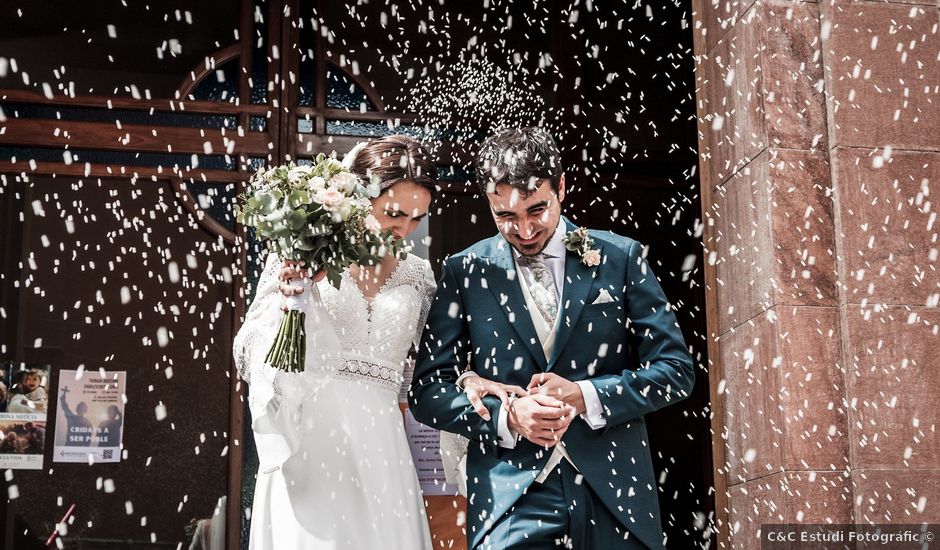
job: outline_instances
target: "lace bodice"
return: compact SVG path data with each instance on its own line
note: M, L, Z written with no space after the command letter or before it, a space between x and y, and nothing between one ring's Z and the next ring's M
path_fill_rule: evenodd
M397 406L404 364L410 347L421 333L435 286L429 262L412 255L402 259L369 306L349 272L343 274L339 291L326 281L308 287L303 294L288 303L291 308L304 313L306 351L303 372L284 372L264 362L284 317L278 277L282 262L271 254L259 280L255 295L234 343L235 362L241 377L249 385L248 402L259 460L252 529L254 538L258 526L271 536L256 545L267 550L304 547L369 548L380 547L372 541L382 541L388 548L432 548L424 517L425 511ZM370 529L364 530L347 518L357 515L370 519Z
M318 284L320 295L332 321L334 330L341 344L344 359L367 362L396 369L400 373L409 350L420 338L435 287L435 283L429 261L409 254L398 266L372 300L366 299L347 269L338 290L325 280Z
M305 310L307 341L305 373L285 373L264 364L264 358L275 337L283 315L280 308L284 300L278 289L278 273L282 263L272 253L268 258L253 300L234 342L235 362L241 377L251 385L251 399L264 404L275 395L294 394L289 400L298 403L310 398L337 375L361 374L396 392L401 381L404 362L411 345L419 340L436 286L429 261L410 254L403 259L370 303L363 295L347 271L343 274L341 288L337 289L324 280L311 289Z

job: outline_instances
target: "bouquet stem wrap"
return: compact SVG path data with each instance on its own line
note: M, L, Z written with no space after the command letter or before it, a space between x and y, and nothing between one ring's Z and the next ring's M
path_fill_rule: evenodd
M275 368L289 372L302 372L304 368L304 359L306 352L306 332L305 328L306 316L305 311L310 300L310 280L303 279L303 294L290 296L285 299L286 310L274 341L266 357L265 362Z

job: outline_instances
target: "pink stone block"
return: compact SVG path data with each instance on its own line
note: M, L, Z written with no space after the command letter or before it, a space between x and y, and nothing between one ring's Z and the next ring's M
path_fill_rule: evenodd
M940 354L940 338L937 333L940 322L940 309L919 307L860 308L849 304L845 309L847 332L846 344L848 400L854 468L926 469L940 469L940 435L936 432L940 426L940 370L937 365Z
M940 272L937 265L938 233L936 191L929 193L940 181L940 153L896 151L889 154L883 150L873 151L849 148L838 148L833 155L835 186L841 221L843 267L842 274L848 303L877 303L923 305L936 304L940 286Z
M935 5L912 6L901 3L869 2L831 0L821 4L823 49L829 105L830 146L879 147L889 145L899 149L940 150L940 94L937 87L940 77L938 26L940 14Z

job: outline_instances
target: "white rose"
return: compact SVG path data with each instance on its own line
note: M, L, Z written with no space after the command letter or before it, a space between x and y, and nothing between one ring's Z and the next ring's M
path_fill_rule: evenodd
M326 210L331 211L335 210L338 207L344 202L344 195L336 189L330 188L325 188L316 192L315 197L316 201L322 205Z
M380 222L370 213L365 219L365 226L369 231L376 232L380 232L382 229Z
M587 266L591 267L599 265L601 261L600 251L596 249L591 249L593 250L589 250L582 255L582 262Z
M260 177L260 181L263 187L267 187L271 186L274 182L274 175L275 173L273 169L268 170L263 172L259 172Z
M345 221L349 219L352 215L354 210L354 201L349 198L344 198L341 202L341 204L337 207L336 212L340 217L341 221Z
M312 168L308 166L295 166L289 170L288 175L288 179L290 183L295 184L299 183L306 177L311 173Z
M326 181L320 176L314 176L307 181L308 188L314 191L320 191L326 187Z
M334 171L338 171L346 169L341 162L331 157L325 158L325 166L327 170Z
M338 189L345 194L348 195L354 191L359 183L358 177L351 173L347 172L340 172L332 177L330 182Z

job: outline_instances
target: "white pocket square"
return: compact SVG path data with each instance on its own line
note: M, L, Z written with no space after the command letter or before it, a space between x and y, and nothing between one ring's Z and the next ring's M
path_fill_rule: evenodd
M611 296L607 290L602 288L598 296L592 303L592 305L612 302L615 300Z

